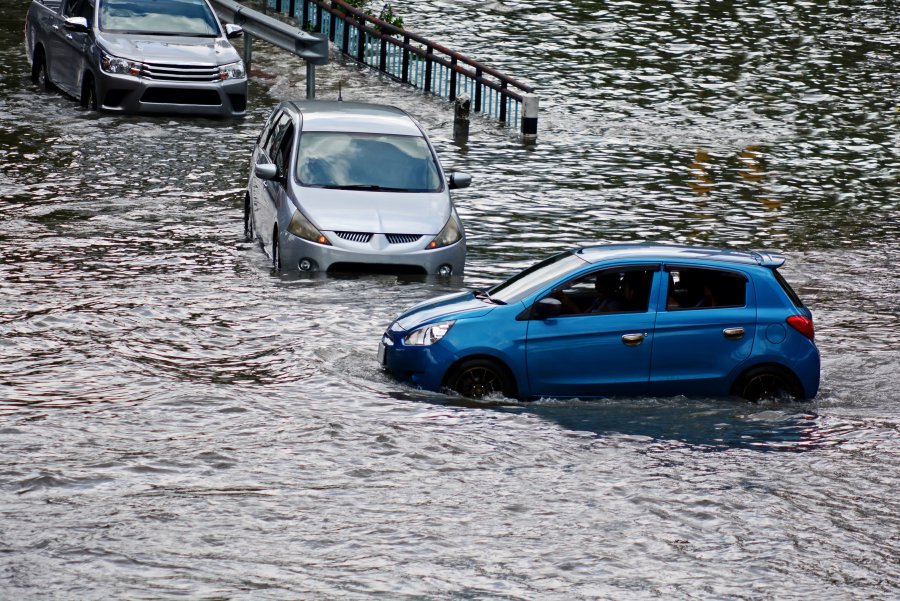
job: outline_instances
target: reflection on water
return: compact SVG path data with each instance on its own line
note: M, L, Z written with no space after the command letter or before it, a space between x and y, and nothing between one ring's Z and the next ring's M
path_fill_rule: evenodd
M82 111L71 99L33 87L21 37L28 0L0 0L0 363L0 424L1 598L508 598L512 599L677 598L897 598L897 466L900 442L897 410L900 240L896 8L889 2L836 3L554 2L539 0L422 2L402 11L407 26L537 86L541 95L540 138L526 147L515 133L474 117L466 142L454 140L450 107L442 100L414 94L337 58L317 71L318 97L391 103L411 112L430 133L446 170L473 173L473 186L454 194L470 240L466 277L448 280L371 274L308 277L273 273L261 248L242 239L242 198L252 143L277 100L303 97L305 65L261 44L255 50L249 114L243 121L119 117ZM462 288L492 284L552 253L578 243L635 239L781 249L788 257L783 272L814 312L823 365L821 394L810 404L756 405L716 399L631 399L483 404L408 389L382 374L374 358L379 335L404 307Z

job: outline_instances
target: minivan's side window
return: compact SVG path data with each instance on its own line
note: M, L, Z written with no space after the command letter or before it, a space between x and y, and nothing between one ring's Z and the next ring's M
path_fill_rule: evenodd
M746 277L740 273L723 270L672 266L667 268L668 274L667 297L667 310L674 310L737 307L746 306Z
M590 273L570 281L553 292L550 296L562 301L562 315L584 315L605 313L642 312L647 311L655 268L647 266L628 267L608 269Z
M263 142L263 147L270 160L274 162L276 151L283 138L288 127L292 122L290 115L282 113L272 127L267 139Z
M288 176L289 170L290 155L293 146L294 134L293 124L290 122L287 129L284 133L273 158L278 169L278 173L284 176Z

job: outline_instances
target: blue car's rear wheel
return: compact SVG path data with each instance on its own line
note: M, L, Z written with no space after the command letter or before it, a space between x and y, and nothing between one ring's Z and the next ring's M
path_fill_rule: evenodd
M486 359L472 359L463 362L455 368L446 381L446 386L466 397L480 399L493 394L501 394L508 397L514 397L515 391L511 379L500 365L493 361Z
M739 378L733 389L733 394L750 401L779 400L787 400L800 399L803 395L799 385L793 375L782 369L775 366L761 366L749 370Z

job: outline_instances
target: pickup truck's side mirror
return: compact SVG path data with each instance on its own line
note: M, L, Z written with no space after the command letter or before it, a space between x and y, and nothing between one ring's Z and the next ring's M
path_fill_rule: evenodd
M449 188L452 189L467 188L471 183L472 179L471 175L465 173L455 172L450 174L449 179Z
M277 181L279 178L278 169L275 164L267 163L260 163L255 165L254 172L260 179L273 181Z
M535 303L532 315L537 319L545 319L558 316L562 313L562 304L560 300L552 297L546 297Z
M231 39L239 37L243 35L243 30L241 26L233 24L225 24L225 30L226 38Z
M85 33L89 31L89 24L86 18L82 17L67 17L64 22L64 28L70 31Z

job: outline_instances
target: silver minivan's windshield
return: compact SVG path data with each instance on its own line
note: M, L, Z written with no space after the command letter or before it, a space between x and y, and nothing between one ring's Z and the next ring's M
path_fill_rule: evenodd
M202 37L219 37L219 29L216 18L204 0L101 0L99 15L99 26L101 30L114 33L132 33L160 35Z
M439 192L443 186L435 158L424 138L415 136L340 132L304 132L300 137L297 167L297 177L304 186L339 189L409 192Z
M488 291L490 299L508 304L520 301L562 277L585 266L587 262L571 252L565 252L553 256L524 270Z

